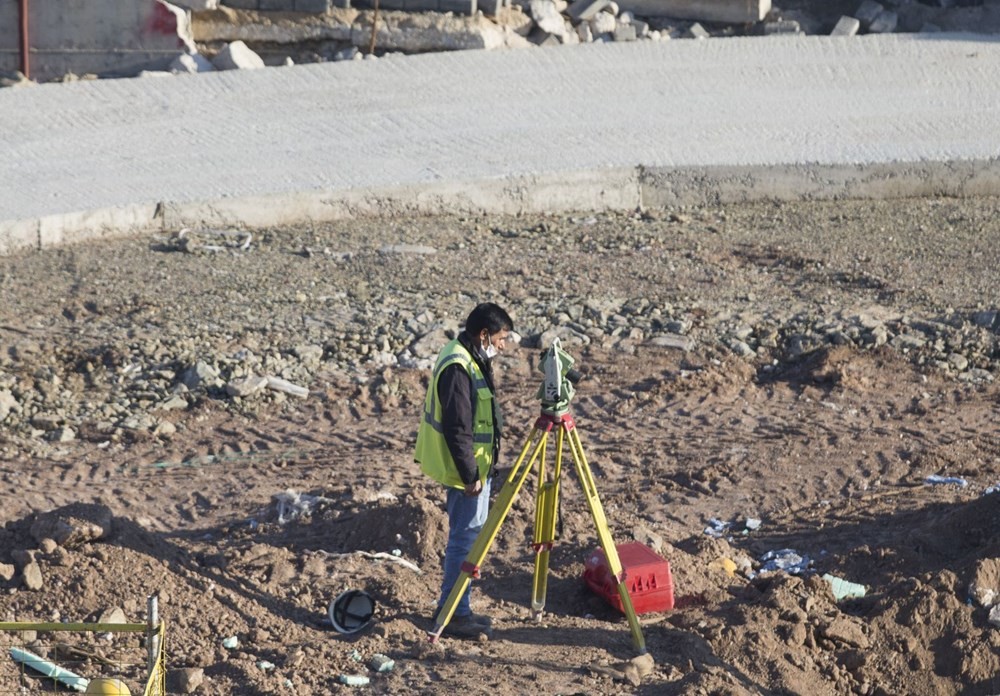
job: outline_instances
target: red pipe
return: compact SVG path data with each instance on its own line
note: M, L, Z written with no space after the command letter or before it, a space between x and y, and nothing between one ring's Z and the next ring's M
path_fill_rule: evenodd
M21 73L30 80L29 47L28 10L28 0L19 0L20 30L20 47Z

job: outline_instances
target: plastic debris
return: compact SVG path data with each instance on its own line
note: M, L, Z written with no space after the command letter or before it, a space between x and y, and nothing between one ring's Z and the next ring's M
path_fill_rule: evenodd
M276 666L275 664L269 661L265 660L260 660L256 663L257 667L263 671L267 671L274 670Z
M1000 604L993 606L991 610L988 618L988 622L995 627L1000 628Z
M282 392L300 398L306 398L310 394L307 388L297 385L278 377L268 376L266 379L266 387L272 390Z
M231 636L226 638L222 640L222 645L224 648L232 650L237 648L239 645L239 639L235 636Z
M219 252L227 250L236 250L245 251L249 250L254 236L249 231L229 230L197 229L184 228L167 239L160 235L153 236L159 244L156 251L180 251L188 253L211 252ZM207 241L219 242L211 244Z
M704 529L704 533L715 538L721 538L730 532L730 523L715 518L711 518L708 520L709 526Z
M994 485L989 487L984 491L983 495L988 495L1000 492L1000 483Z
M321 496L315 496L298 492L288 489L271 497L276 507L278 515L278 523L283 524L304 517L310 516L318 504L324 502L332 502L332 500Z
M392 671L395 666L394 660L383 654L374 654L369 661L369 667L374 671L380 673L384 673Z
M714 538L722 538L733 533L733 523L721 520L713 517L708 520L709 526L704 529L704 533ZM738 531L740 534L745 535L757 529L761 526L761 520L756 518L751 518L747 517L744 523L744 528Z
M729 577L733 577L738 566L733 560L727 557L721 557L711 562L707 565L711 568L719 569L726 573Z
M403 558L384 552L374 552L356 551L344 553L333 554L322 550L316 552L326 558L336 559L356 555L375 560L387 560L401 565L419 574L423 573L417 565Z
M760 560L762 564L761 572L771 572L779 570L783 570L793 575L797 575L807 571L812 563L811 559L805 555L801 555L793 549L782 549L767 552Z
M370 682L369 677L362 675L352 675L342 674L338 677L338 681L342 684L349 686L367 686Z
M839 601L845 599L860 598L866 596L867 588L863 585L854 583L830 574L825 574L821 577L829 583L836 600Z
M965 488L968 484L967 480L959 477L946 477L938 475L930 475L925 478L925 482L929 484L953 484Z

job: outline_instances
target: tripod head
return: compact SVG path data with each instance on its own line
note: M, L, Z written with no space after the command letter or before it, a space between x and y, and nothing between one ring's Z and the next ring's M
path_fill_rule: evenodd
M560 415L568 411L569 403L575 393L574 385L580 380L581 374L573 368L575 362L574 358L561 348L560 340L556 337L550 347L542 353L539 363L539 368L544 377L538 396L542 403L542 412L553 415Z

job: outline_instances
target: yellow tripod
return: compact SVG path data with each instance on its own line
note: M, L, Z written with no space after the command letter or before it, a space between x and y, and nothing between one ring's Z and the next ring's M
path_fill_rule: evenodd
M539 471L533 543L536 552L532 591L532 609L537 619L541 617L546 598L549 555L555 539L558 494L564 444L568 440L572 459L594 521L598 537L611 572L617 581L617 588L630 628L634 646L640 655L646 652L644 637L625 583L625 576L596 488L573 418L566 409L546 409L543 401L543 409L526 441L462 567L462 571L437 615L435 627L429 636L432 643L438 639L447 625L472 578L480 578L479 569L525 480L537 461ZM550 476L546 476L546 453L549 434L557 428L554 467Z

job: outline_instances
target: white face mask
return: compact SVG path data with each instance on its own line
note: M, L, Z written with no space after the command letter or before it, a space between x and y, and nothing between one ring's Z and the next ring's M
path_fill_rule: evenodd
M498 354L498 350L496 348L492 343L488 335L486 344L482 348L484 354L487 360L491 360Z

